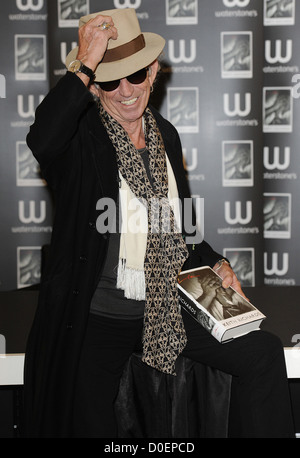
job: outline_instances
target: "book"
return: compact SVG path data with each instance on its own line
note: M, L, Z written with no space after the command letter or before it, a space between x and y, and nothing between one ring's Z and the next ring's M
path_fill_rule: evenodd
M207 266L180 272L178 278L179 305L185 310L221 343L227 342L232 339L259 329L262 322L266 317L257 308L231 287L227 288L222 288L222 279L212 268Z

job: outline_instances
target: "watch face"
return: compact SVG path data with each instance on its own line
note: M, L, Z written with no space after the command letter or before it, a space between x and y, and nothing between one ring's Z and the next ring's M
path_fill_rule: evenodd
M69 71L73 72L75 73L79 71L81 64L82 63L78 60L76 60L72 62L71 63L69 66Z

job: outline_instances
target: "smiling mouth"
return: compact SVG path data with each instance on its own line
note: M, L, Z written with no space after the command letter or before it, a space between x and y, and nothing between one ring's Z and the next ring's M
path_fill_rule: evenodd
M126 101L121 101L121 104L128 106L132 105L136 102L138 98L137 97L130 100Z

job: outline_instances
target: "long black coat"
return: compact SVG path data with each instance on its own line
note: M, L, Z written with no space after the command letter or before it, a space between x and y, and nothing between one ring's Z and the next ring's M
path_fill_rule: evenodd
M55 195L55 217L49 259L41 282L39 304L27 345L24 376L24 436L29 437L70 437L73 397L78 362L88 316L91 299L97 285L106 254L109 234L99 234L96 229L97 210L96 203L101 197L109 197L116 201L118 193L118 177L115 151L100 120L96 106L90 93L75 74L67 73L48 95L37 109L35 121L27 137L27 143L40 164L44 176ZM182 162L182 153L179 137L174 127L153 110L165 143L166 150L176 178L180 198L188 197L189 193ZM194 248L186 266L213 265L221 256L213 251L205 241Z

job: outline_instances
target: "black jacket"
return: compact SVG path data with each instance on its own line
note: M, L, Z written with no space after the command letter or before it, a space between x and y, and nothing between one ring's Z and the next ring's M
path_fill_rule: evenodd
M78 362L88 316L91 299L97 285L106 254L109 234L99 234L96 229L97 210L96 203L102 197L110 197L116 201L118 193L118 178L115 151L99 118L97 107L90 93L77 76L68 72L51 91L37 109L35 121L27 137L27 143L40 165L42 173L55 195L55 217L49 257L41 283L38 307L27 345L24 375L24 436L29 437L70 437L73 397ZM180 198L190 197L182 161L182 153L179 137L174 127L153 109L154 114L163 137L167 153L174 171ZM221 256L213 251L205 241L193 248L185 268L200 265L213 265Z

